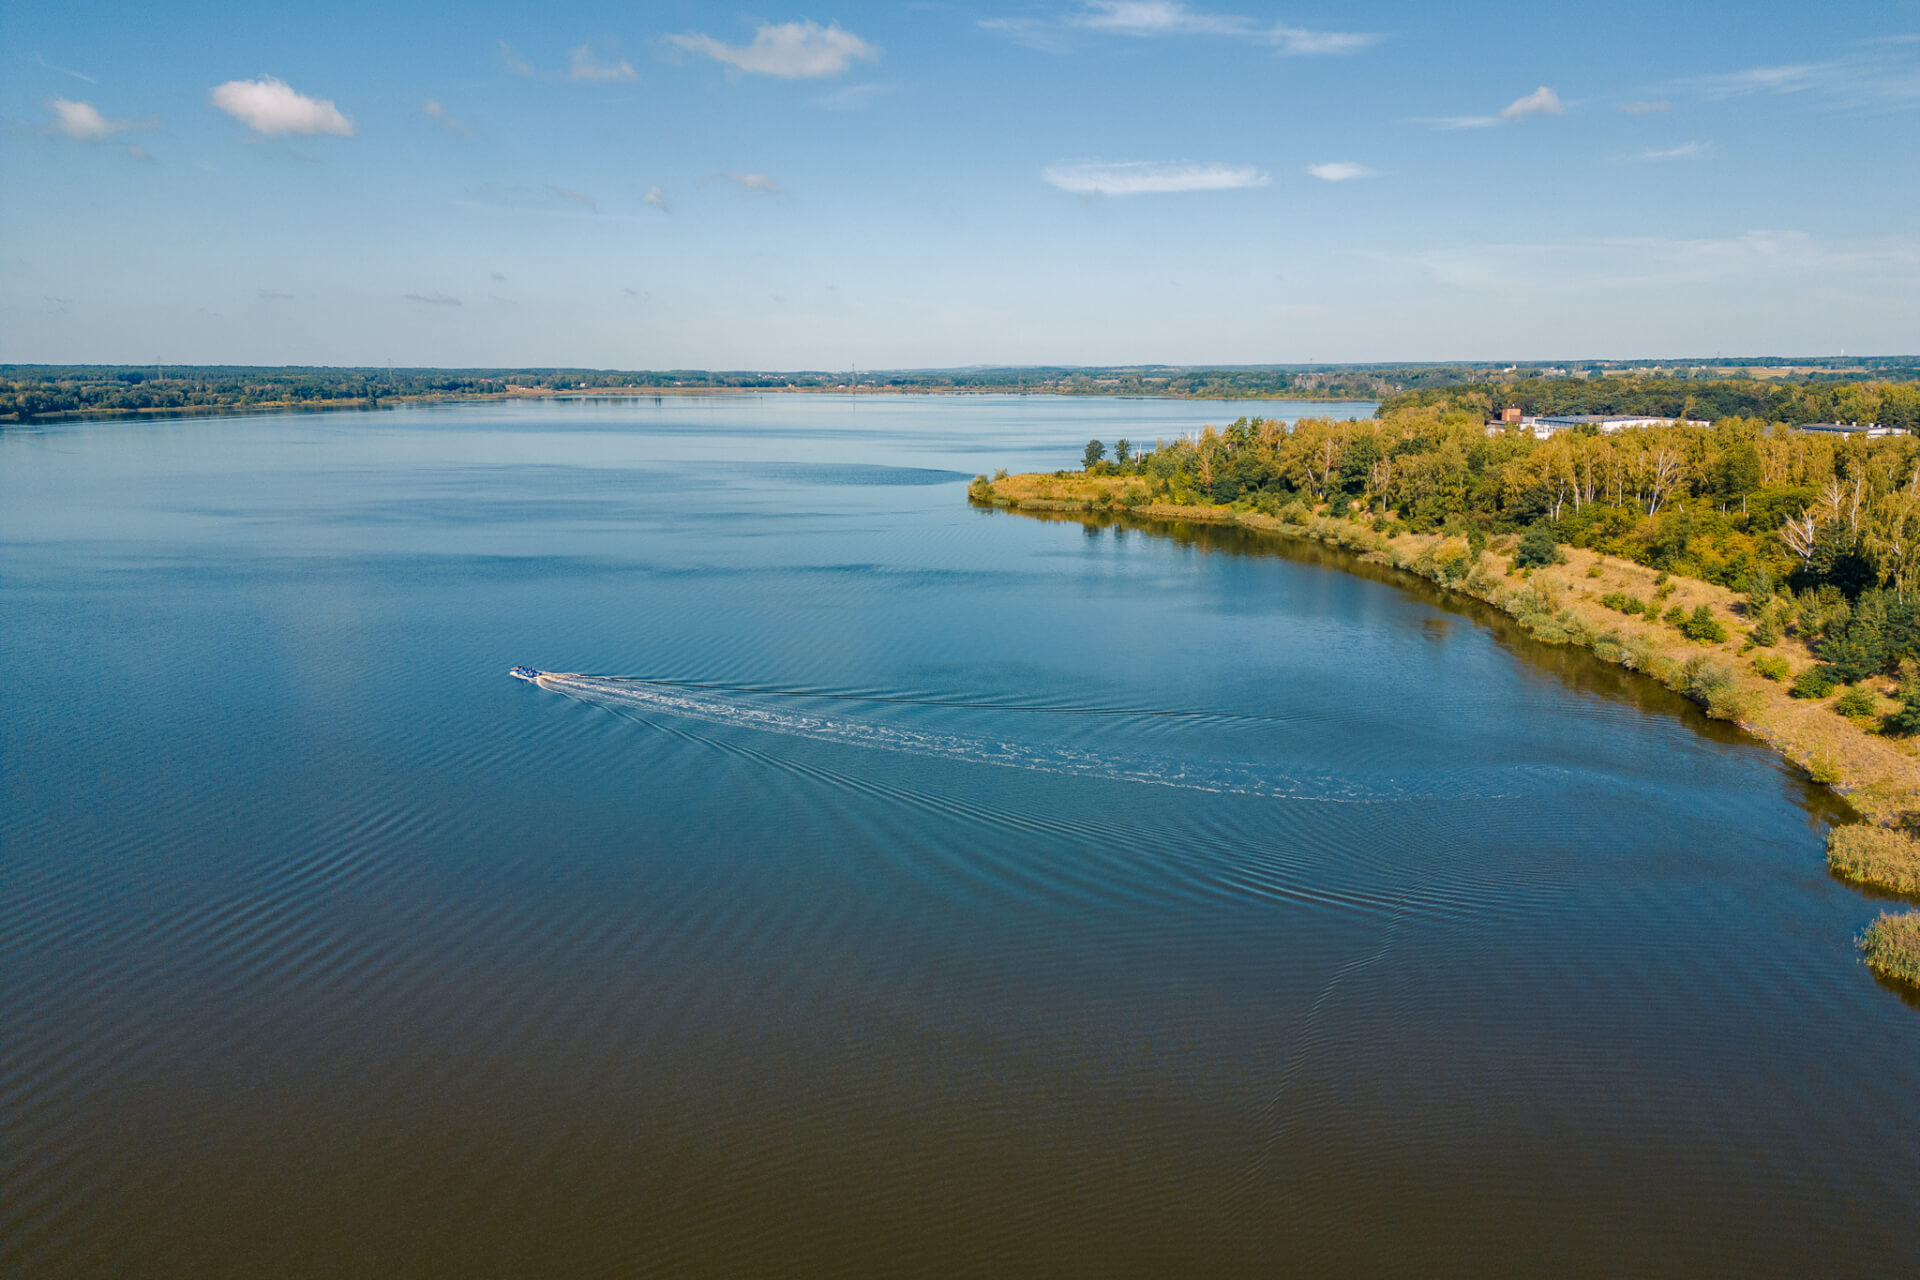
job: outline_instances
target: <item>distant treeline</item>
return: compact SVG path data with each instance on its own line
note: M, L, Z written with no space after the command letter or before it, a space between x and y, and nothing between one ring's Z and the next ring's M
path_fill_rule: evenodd
M1887 386L1920 378L1920 359L1788 360L1753 358L1706 363L1660 362L1294 366L989 367L937 370L775 372L679 370L629 371L557 368L471 369L297 367L0 365L0 421L78 415L108 416L285 406L375 406L387 400L497 396L519 392L757 390L948 392L1389 401L1389 407L1432 405L1482 412L1515 404L1531 412L1641 412L1702 417L1751 416L1783 421L1851 420L1908 411L1905 400L1884 411Z
M1734 379L1696 380L1670 376L1528 377L1504 383L1478 381L1445 387L1412 389L1384 399L1381 415L1404 409L1432 406L1490 415L1505 407L1517 407L1529 414L1635 414L1710 421L1738 417L1797 425L1813 422L1875 423L1909 429L1920 427L1920 381L1889 379L1881 369L1882 376L1839 379L1829 377L1768 380Z

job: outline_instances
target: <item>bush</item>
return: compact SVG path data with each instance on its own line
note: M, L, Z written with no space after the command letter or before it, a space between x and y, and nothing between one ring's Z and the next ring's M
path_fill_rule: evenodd
M1910 670L1903 676L1895 695L1899 706L1882 719L1883 732L1898 736L1912 736L1920 732L1920 674Z
M1842 695L1834 705L1834 710L1839 714L1850 718L1872 716L1877 708L1877 701L1872 692L1863 687L1855 686Z
M1514 554L1513 565L1519 568L1537 568L1554 564L1559 557L1557 545L1550 525L1544 520L1532 524L1522 536Z
M1703 603L1681 625L1681 629L1689 640L1702 643L1720 643L1726 640L1727 634L1723 625L1715 619L1709 606Z
M1790 688L1791 697L1807 699L1820 699L1829 696L1833 691L1835 684L1831 676L1824 668L1816 666L1803 671L1793 682Z
M1763 654L1752 659L1752 668L1765 679L1776 682L1785 680L1790 672L1790 665L1784 657L1771 654Z
M1771 647L1779 643L1782 637L1779 625L1772 610L1762 613L1751 632L1752 642L1761 647Z
M1601 577L1603 573L1602 566L1597 563L1589 566L1585 576L1592 579Z
M1676 604L1668 609L1662 617L1663 621L1677 628L1684 628L1687 624L1689 616L1682 606Z
M1688 660L1682 669L1681 691L1706 707L1710 716L1717 719L1738 720L1751 709L1752 696L1739 687L1732 669L1701 654Z

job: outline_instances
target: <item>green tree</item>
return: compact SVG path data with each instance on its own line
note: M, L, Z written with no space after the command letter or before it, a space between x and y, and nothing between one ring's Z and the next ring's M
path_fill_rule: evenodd
M1115 462L1123 466L1130 461L1133 447L1131 441L1126 438L1121 438L1114 444L1113 453Z
M1093 438L1086 445L1083 457L1083 468L1090 470L1105 458L1106 448L1102 441Z
M1557 544L1550 524L1544 519L1529 526L1520 541L1513 560L1514 567L1535 568L1553 564L1557 558Z

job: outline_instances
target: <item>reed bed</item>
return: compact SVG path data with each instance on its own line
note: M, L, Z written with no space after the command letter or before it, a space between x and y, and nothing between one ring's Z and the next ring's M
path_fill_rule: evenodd
M1861 939L1860 946L1869 967L1882 976L1920 988L1920 911L1883 914L1871 925Z
M1904 832L1867 825L1847 825L1832 829L1828 837L1827 857L1830 868L1844 879L1904 894L1920 895L1920 842Z

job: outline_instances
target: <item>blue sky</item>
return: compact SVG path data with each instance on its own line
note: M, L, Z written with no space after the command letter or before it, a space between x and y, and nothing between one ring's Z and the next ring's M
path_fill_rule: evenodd
M352 4L272 8L195 0L166 5L18 0L0 11L0 360L875 369L986 363L1267 362L1920 352L1920 0L1591 5L1377 3L1278 9L1239 3L814 4L747 10L688 4Z

